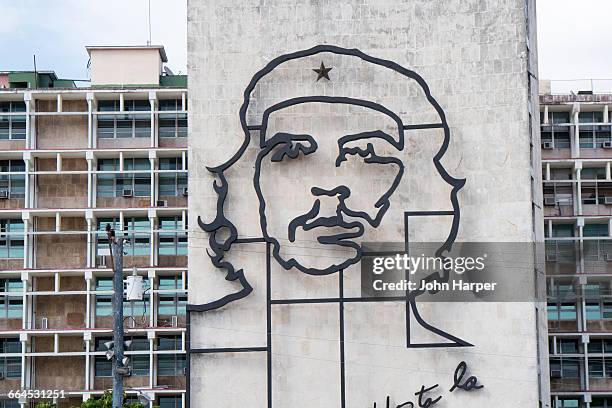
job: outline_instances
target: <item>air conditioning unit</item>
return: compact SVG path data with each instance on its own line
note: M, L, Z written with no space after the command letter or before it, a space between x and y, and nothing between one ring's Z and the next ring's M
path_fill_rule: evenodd
M182 191L182 195L184 196L188 196L188 188L183 188Z
M604 141L603 144L603 148L606 149L612 149L612 141Z
M556 204L556 200L554 196L546 196L548 197L544 197L544 205L547 206L555 206Z
M96 259L96 266L99 268L106 268L107 266L106 261L106 257L104 256L97 256Z
M546 254L546 261L549 262L556 262L557 260L557 254L555 253L550 253Z
M187 367L183 367L183 375L187 375Z
M172 316L171 319L171 326L174 327L178 327L178 316Z
M48 318L44 317L42 317L41 320L41 329L44 329L42 330L48 329Z
M159 207L167 207L168 203L167 200L157 200L156 202L156 206Z
M4 380L4 373L2 372L0 372L0 380Z
M131 189L123 189L122 194L123 197L132 197L133 195L133 190Z
M605 260L608 262L612 262L612 253L606 253L605 256Z
M0 199L8 199L9 197L9 191L5 189L1 189L3 190L0 190Z
M608 197L606 196L604 199L604 204L607 205L612 205L612 196Z
M547 142L542 142L541 147L545 150L552 150L553 148L553 144L552 142L546 141Z

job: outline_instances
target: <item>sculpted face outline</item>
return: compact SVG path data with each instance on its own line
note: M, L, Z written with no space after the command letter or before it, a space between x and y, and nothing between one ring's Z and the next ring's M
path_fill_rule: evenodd
M404 132L401 120L381 106L357 99L324 97L316 97L307 101L296 98L281 102L265 111L260 132L260 144L261 150L257 156L255 167L254 186L260 202L259 213L263 236L273 244L272 256L286 269L295 268L305 273L313 275L325 275L337 272L360 261L362 254L361 246L353 240L364 235L365 229L378 227L390 205L389 199L399 184L404 172L404 164L396 157L403 148ZM315 161L318 169L331 165L318 150L337 152L333 165L336 169L334 179L342 172L350 176L350 171L342 164L353 158L361 157L368 168L375 166L393 167L392 175L385 175L387 189L369 206L365 205L363 193L358 198L358 204L350 202L356 178L344 178L345 184L324 185L319 179L312 183L277 184L287 180L286 176L274 182L279 191L302 191L296 196L305 198L303 210L291 216L291 221L279 228L271 228L269 222L282 209L283 200L266 200L266 190L262 183L268 176L270 166L283 165L284 174L291 170L291 163L298 162L308 156L308 160ZM330 108L347 105L368 106L368 113L374 113L391 123L392 135L380 129L358 132L340 132L336 141L334 136L303 133L297 134L275 129L268 134L270 116L277 116L289 107L312 102L331 104ZM282 249L296 240L296 234L315 230L316 242L321 245L334 245L349 249L352 254L341 257L341 262L330 260L324 266L307 264L301 259L282 253ZM331 201L333 211L323 214L321 200ZM375 150L384 144L386 153L381 155ZM322 142L328 149L319 148ZM280 244L287 241L288 245Z
M273 250L271 239L264 236L239 235L239 228L226 216L225 205L229 190L228 170L241 160L245 159L248 148L256 144L256 136L251 132L259 132L261 137L259 149L264 149L265 141L261 136L265 131L266 123L260 123L261 116L250 118L249 113L252 101L260 82L284 64L291 61L296 62L302 59L324 53L350 58L365 64L374 72L389 72L398 76L398 83L412 83L417 85L430 106L436 113L436 118L430 123L402 123L399 115L383 106L368 100L358 100L339 96L327 97L312 95L311 91L306 91L299 97L279 103L271 108L266 109L267 115L271 109L278 109L298 103L324 99L331 103L350 103L383 112L397 121L401 127L401 134L407 130L430 129L441 129L444 137L438 151L433 157L433 164L440 177L452 187L449 195L450 205L449 210L433 211L415 211L413 216L452 216L451 230L444 243L437 252L438 256L451 248L457 236L460 222L460 207L457 194L467 180L453 177L447 171L441 161L450 145L450 129L443 109L433 96L427 83L419 74L392 61L371 56L357 49L351 49L326 44L278 56L254 74L244 91L244 99L239 111L239 117L244 138L238 150L224 163L206 168L216 176L212 186L217 196L215 217L209 222L205 222L201 216L197 216L197 225L204 231L209 233L208 242L210 248L207 252L215 268L225 271L225 280L239 283L240 290L202 304L189 304L187 310L201 312L215 310L249 295L253 290L240 265L236 265L225 256L234 244L267 243L268 250ZM462 345L468 344L429 325L428 328ZM411 292L409 302L418 320L415 299L419 293ZM266 225L264 209L260 206L259 213L262 227ZM404 140L402 136L396 146L399 151L404 149Z

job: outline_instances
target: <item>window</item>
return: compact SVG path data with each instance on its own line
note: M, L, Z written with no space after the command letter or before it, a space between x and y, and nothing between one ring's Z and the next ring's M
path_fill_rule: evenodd
M179 196L183 195L183 191L187 188L187 171L177 172L182 169L182 158L159 158L159 170L178 170L175 172L171 172L159 173L159 196ZM185 163L185 171L187 168L187 160Z
M187 255L187 233L183 228L181 218L180 216L176 217L159 217L159 255Z
M185 359L185 354L159 354L157 361L158 376L180 376L184 375Z
M178 137L187 137L187 114L179 111L182 111L182 100L159 100L159 111L168 111L159 114L159 137L165 138Z
M12 379L16 379L21 378L21 357L0 357L0 373L3 373L4 378Z
M553 224L552 229L552 236L555 237L573 237L574 235L574 225L572 224Z
M608 229L608 223L604 224L585 224L583 228L583 237L605 237L609 236Z
M549 321L569 321L576 320L577 317L576 312L576 305L572 303L563 303L559 304L553 303L549 303L547 307Z
M10 400L6 399L8 400L0 400L0 408L19 408L21 407L18 401L19 400Z
M608 357L588 357L589 377L591 378L612 378L612 360Z
M0 353L20 353L21 351L21 343L18 338L0 338Z
M0 292L4 292L0 296L0 318L22 318L22 310L23 302L22 298L23 292L23 282L19 279L0 279Z
M548 142L552 143L554 148L570 148L569 120L569 112L549 112L549 124L541 124L541 142Z
M26 135L26 116L17 113L26 112L25 102L21 101L12 101L10 102L0 102L0 140L24 140Z
M602 313L601 308L599 303L595 303L589 302L585 304L586 312L586 319L589 320L600 320L602 317Z
M175 315L177 316L186 314L187 295L184 293L168 293L163 291L172 291L183 290L182 285L182 278L179 276L160 276L159 281L158 289L160 292L158 298L158 315Z
M558 342L558 352L562 354L572 354L577 353L579 352L578 345L578 341L574 339L559 339Z
M97 115L97 133L99 138L108 138L106 139L119 138L150 137L151 133L151 113L116 113L114 114L101 114ZM124 103L124 110L128 112L150 112L150 102L147 100L126 100ZM118 112L120 108L120 103L117 99L110 101L98 101L98 112Z
M604 224L585 224L583 228L583 237L605 237L609 236L608 227L608 223Z
M603 142L610 141L610 125L596 125L603 122L603 112L579 112L579 134L580 148L600 148L603 146Z
M100 295L96 294L96 305L95 309L97 317L106 316L112 316L112 295ZM96 279L96 291L113 291L113 277L100 277ZM103 347L103 342L109 340L100 340Z
M23 258L24 254L24 225L22 220L18 219L7 219L3 220L0 220L0 258Z
M561 398L555 406L555 408L579 408L581 407L579 399L572 398L566 399L568 398ZM553 402L554 404L554 399Z
M150 255L150 222L148 218L128 217L124 219L124 224L123 228L119 228L119 218L99 218L97 227L98 231L97 238L97 254L99 255L102 248L108 249L108 240L106 230L106 224L110 224L118 233L123 231L123 236L128 240L124 245L124 252L129 256L146 256Z
M588 353L612 353L612 339L591 339L588 345Z
M612 398L598 397L593 397L590 406L592 408L612 408Z
M6 191L8 198L25 198L25 174L3 174L1 173L25 172L25 164L23 160L0 160L0 191Z
M552 378L579 378L580 372L579 358L569 357L565 357L561 358L550 358L550 369Z
M149 376L149 355L129 355L129 365L132 369L132 376Z
M594 167L592 168L583 168L581 171L581 179L586 180L596 179L601 180L605 180L606 176L606 171L605 167Z
M181 336L159 336L158 339L157 350L181 350L182 344Z
M94 368L95 376L98 377L112 377L112 361L107 360L105 356L95 356Z
M111 171L116 173L105 173L97 174L97 196L102 197L123 197L123 190L131 190L133 196L140 197L149 197L151 192L151 177L149 172L150 168L150 162L148 158L125 158L124 163L123 170L120 174L119 159L98 159L98 171ZM139 171L135 173L130 173L130 171Z
M159 408L181 408L182 406L181 396L160 396L159 399L159 405L158 403Z

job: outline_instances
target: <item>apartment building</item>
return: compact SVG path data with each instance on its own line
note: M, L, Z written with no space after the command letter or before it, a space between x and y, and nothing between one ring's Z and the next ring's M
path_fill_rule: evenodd
M542 81L540 99L543 182L547 270L549 343L552 399L556 408L575 408L580 407L601 408L612 407L612 172L612 147L610 107L612 103L612 93L593 92L591 85L577 86L574 91L555 91L555 82Z
M58 407L71 407L112 387L111 362L106 359L104 343L112 338L112 280L105 229L108 222L125 237L124 275L141 274L146 288L142 301L124 301L126 338L133 341L125 353L130 359L131 375L124 380L128 399L141 397L163 408L174 408L184 406L185 383L185 306L187 299L187 78L164 69L167 58L163 46L135 47L88 47L92 83L78 88L73 81L59 79L54 72L0 72L0 394L0 408L29 406L33 400L8 398L9 390L63 390L65 398L58 399Z

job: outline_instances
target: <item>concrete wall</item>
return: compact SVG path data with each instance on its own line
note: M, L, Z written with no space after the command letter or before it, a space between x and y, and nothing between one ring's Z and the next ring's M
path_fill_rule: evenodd
M35 235L36 255L36 268L56 268L60 269L73 268L82 268L86 267L86 253L87 241L84 234L76 234L62 235L60 241L56 235ZM69 218L67 217L62 220L62 228L66 231L86 231L86 223L85 219L79 218ZM37 225L37 230L55 230L55 218L44 218L40 217L36 219Z
M38 208L82 208L87 207L87 174L65 174L63 175L39 175L36 177L38 193L37 196L37 204ZM87 162L83 159L78 159L64 158L62 161L62 170L87 171ZM56 163L56 159L37 159L38 170L43 171L55 171L57 167Z
M150 85L159 84L159 76L161 72L161 57L158 49L99 49L90 51L91 63L91 82L92 86L103 85L141 85L148 84Z
M445 112L452 138L442 163L452 176L467 179L458 196L462 217L457 241L531 242L537 238L541 214L534 216L531 174L532 158L528 102L528 35L526 3L533 10L534 2L481 0L456 1L420 0L364 3L360 1L220 1L189 0L188 35L190 90L190 176L189 219L214 220L217 196L212 188L214 178L205 166L220 166L236 152L245 139L238 118L244 90L254 74L277 56L324 44L360 49L368 55L391 60L420 74ZM386 395L396 405L413 398L422 385L440 384L441 406L504 407L548 405L546 384L540 384L538 362L544 351L540 338L545 326L534 303L430 303L418 306L425 320L475 344L472 348L406 349L405 304L391 303L345 304L345 394L347 407L383 406ZM272 376L272 407L341 407L339 353L338 304L274 306L271 312ZM405 124L432 123L440 119L416 84L380 71L370 72L362 61L324 53L287 63L253 92L246 118L254 124L273 103L304 95L346 96L374 101L398 113ZM254 291L247 297L222 308L193 317L191 347L266 347L266 245L258 243L233 245L226 258L243 270ZM406 131L406 147L400 155L407 169L379 229L366 231L363 242L403 242L405 210L451 210L449 186L441 180L431 160L443 143L440 129ZM266 352L197 355L191 359L191 407L268 406ZM319 146L331 167L313 167L308 160L265 170L272 176L262 182L262 190L268 198L268 230L281 233L286 219L313 202L309 192L295 189L302 185L337 186L340 177L360 180L352 197L363 202L380 193L387 173L371 176L360 163L351 162L352 178L333 166L334 144L323 138ZM372 129L393 129L373 113L351 107L344 110L322 105L294 107L270 122L270 130L320 136L343 130L344 135ZM261 237L257 197L253 190L253 164L258 151L259 133L253 130L251 144L227 176L230 187L224 213L238 229L239 237ZM224 280L225 272L212 267L207 255L208 237L192 220L190 227L189 275L190 303L203 304L239 290L241 286ZM294 269L287 271L271 262L272 298L336 297L339 291L338 275L308 276ZM412 240L433 241L447 238L452 218L429 218L410 224L408 233ZM486 388L469 394L447 392L457 362L464 360ZM311 236L283 252L320 263L343 254L318 247ZM359 265L344 270L344 296L360 296ZM313 70L323 62L330 68L331 81L317 79ZM534 271L527 268L519 278L535 284ZM531 69L537 72L537 60L531 60Z
M75 116L69 115L67 116L39 116L36 120L36 125L37 148L42 149L80 149L87 148L87 116L83 115ZM87 112L88 109L86 101L71 101L67 100L62 102L62 111L67 112ZM42 112L54 112L58 109L56 101L37 101L37 105L36 110Z

